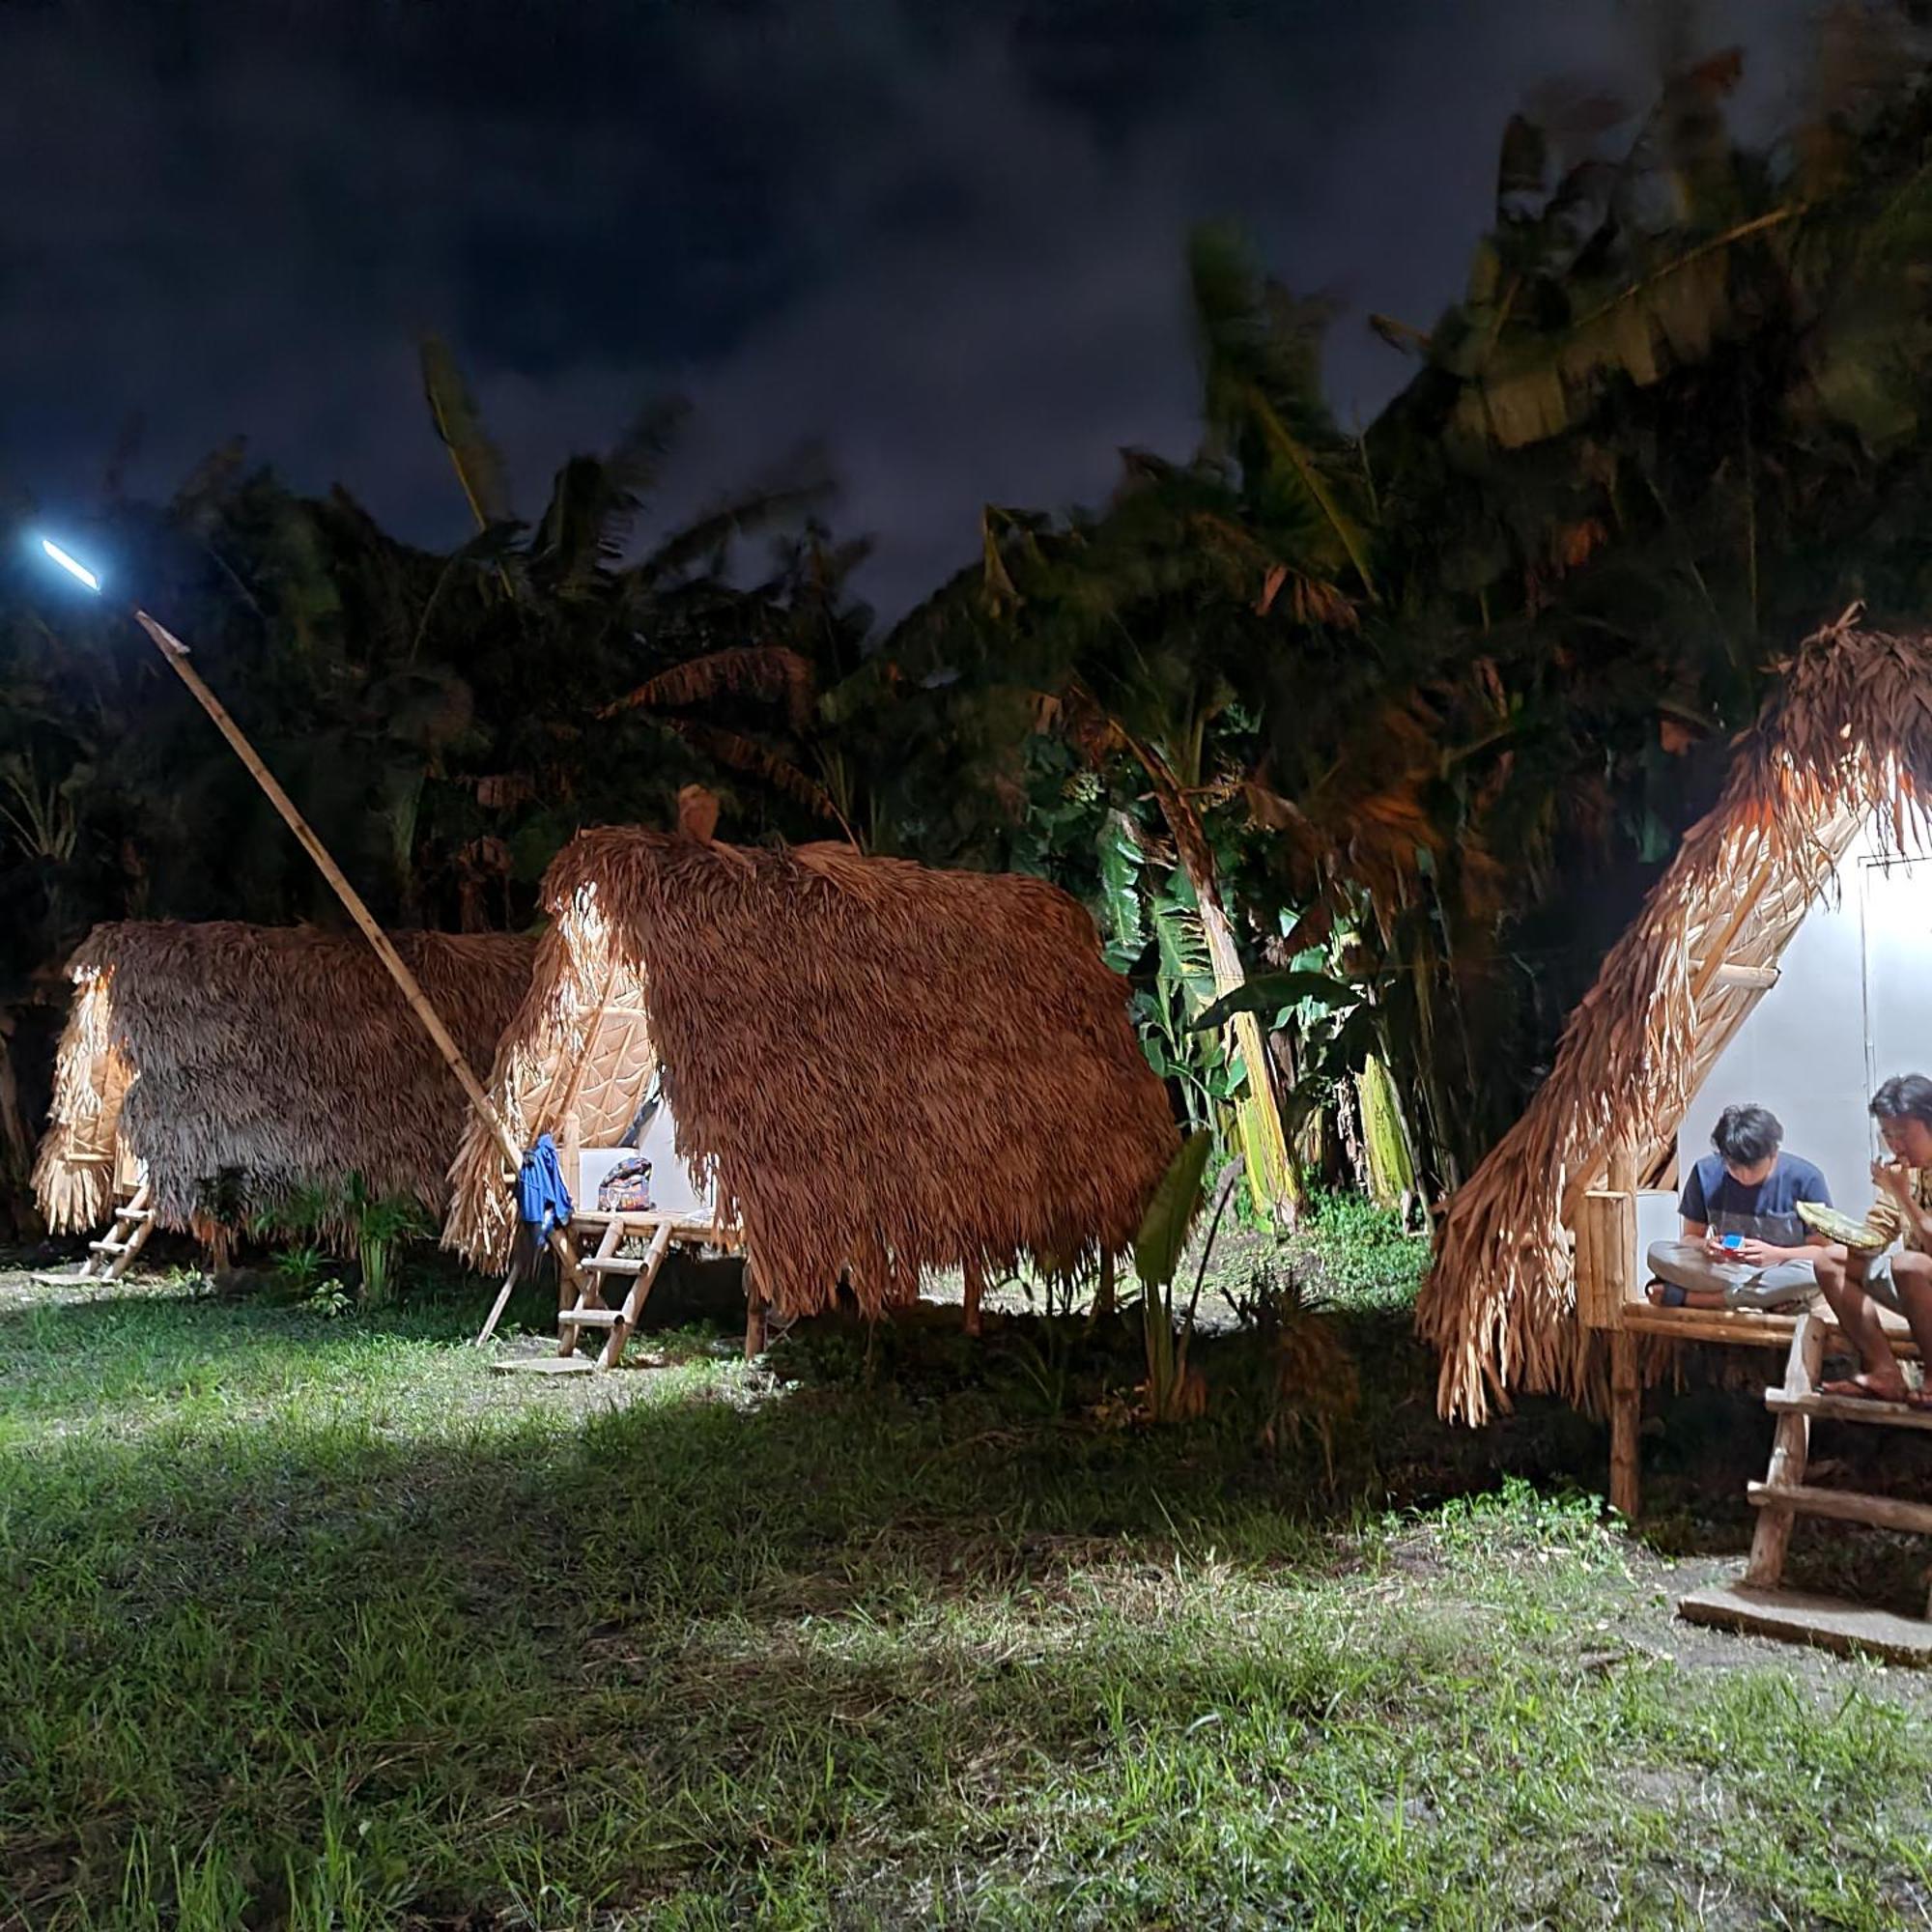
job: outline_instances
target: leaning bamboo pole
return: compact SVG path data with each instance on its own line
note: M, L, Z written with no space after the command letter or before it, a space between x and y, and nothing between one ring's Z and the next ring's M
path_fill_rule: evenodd
M188 648L159 622L138 608L132 615L208 715L319 868L400 990L410 1008L465 1092L472 1107L489 1127L514 1172L522 1164L523 1151L414 976L336 863L228 712L190 663ZM576 1258L560 1229L550 1230L549 1244L567 1275L577 1274Z

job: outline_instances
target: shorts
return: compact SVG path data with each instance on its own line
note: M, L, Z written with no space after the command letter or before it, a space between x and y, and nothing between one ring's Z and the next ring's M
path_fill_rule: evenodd
M1896 1283L1892 1275L1890 1255L1883 1255L1869 1264L1862 1283L1865 1292L1871 1299L1900 1315L1905 1312Z

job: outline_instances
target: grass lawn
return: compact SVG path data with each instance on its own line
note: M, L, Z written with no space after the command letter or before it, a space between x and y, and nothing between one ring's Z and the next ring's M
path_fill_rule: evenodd
M1932 1686L1917 1675L1690 1631L1669 1616L1676 1591L1736 1563L1742 1510L1675 1560L1605 1527L1560 1475L1596 1476L1603 1444L1586 1424L1533 1415L1482 1437L1439 1430L1400 1313L1351 1316L1365 1407L1331 1475L1308 1442L1262 1453L1246 1427L1210 1424L1153 1436L1084 1418L1057 1329L1020 1324L970 1356L941 1336L925 1368L911 1342L873 1352L790 1345L775 1377L722 1357L696 1332L652 1341L653 1367L592 1381L497 1377L463 1344L481 1297L343 1321L155 1286L74 1299L0 1282L0 1925L46 1928L1036 1925L1932 1924Z

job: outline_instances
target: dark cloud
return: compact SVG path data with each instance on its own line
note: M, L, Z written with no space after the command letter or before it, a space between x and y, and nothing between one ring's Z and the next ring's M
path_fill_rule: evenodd
M1357 0L1351 4L952 7L923 0L659 8L599 0L553 6L210 5L45 5L0 12L0 168L11 187L0 270L0 468L8 484L84 501L130 411L149 425L135 480L162 489L209 445L237 431L303 486L341 480L388 521L430 541L458 534L464 514L419 406L412 341L427 327L455 339L530 507L564 454L607 442L644 397L674 387L699 406L665 508L691 507L809 438L824 439L846 484L840 526L880 533L870 591L897 609L968 554L980 502L1091 499L1107 488L1120 443L1188 446L1194 391L1179 269L1186 229L1204 215L1238 216L1290 282L1341 299L1331 377L1342 414L1369 413L1406 370L1360 324L1376 308L1426 325L1453 295L1489 208L1501 122L1539 81L1578 71L1640 99L1655 71L1654 10L1605 0ZM1770 116L1810 7L1741 0L1703 11L1694 38L1752 44L1750 114Z

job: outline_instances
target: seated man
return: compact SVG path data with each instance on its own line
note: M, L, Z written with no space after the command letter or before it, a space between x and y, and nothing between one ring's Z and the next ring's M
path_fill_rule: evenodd
M1888 1079L1869 1103L1891 1159L1873 1163L1872 1178L1904 1224L1906 1248L1900 1253L1873 1255L1852 1251L1842 1260L1821 1260L1817 1265L1819 1284L1839 1324L1861 1355L1861 1372L1849 1379L1822 1383L1822 1393L1932 1406L1926 1389L1911 1390L1874 1306L1880 1302L1905 1316L1923 1363L1932 1361L1932 1081L1919 1073Z
M1696 1161L1680 1196L1681 1239L1656 1244L1649 1250L1650 1298L1661 1305L1704 1308L1770 1307L1808 1298L1819 1286L1815 1263L1829 1250L1825 1236L1806 1228L1795 1211L1799 1200L1831 1206L1823 1175L1813 1163L1781 1151L1782 1124L1761 1105L1739 1105L1724 1109L1713 1134L1714 1152Z

